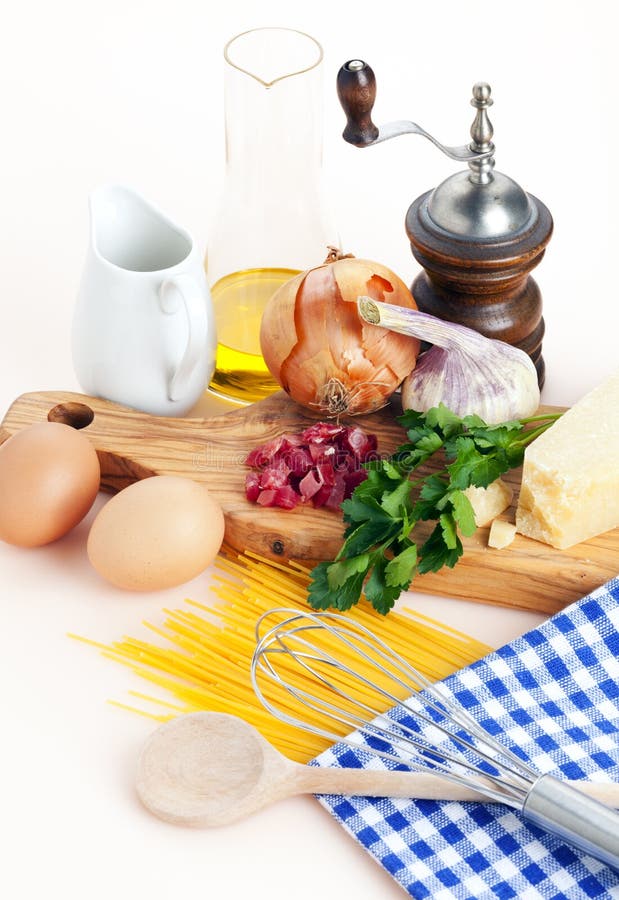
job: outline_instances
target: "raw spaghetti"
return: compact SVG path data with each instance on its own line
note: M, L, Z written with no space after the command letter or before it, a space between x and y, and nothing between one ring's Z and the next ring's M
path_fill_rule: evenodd
M184 609L163 610L167 617L162 626L143 623L170 647L130 637L108 645L71 635L101 649L104 655L127 666L144 679L164 689L176 703L133 690L130 695L159 707L155 712L112 701L117 705L162 722L184 713L207 710L236 714L252 724L279 750L297 761L306 762L326 748L327 740L300 731L275 719L261 705L253 692L249 671L255 643L255 626L260 614L276 607L307 609L308 569L296 563L276 564L250 552L236 556L218 556L215 592L220 601L207 605L186 599ZM487 654L491 648L464 634L417 612L403 609L384 618L369 608L356 607L349 615L370 629L432 680L438 680ZM290 681L303 688L304 675L291 670ZM318 714L307 710L307 718L320 725ZM290 699L281 688L281 703L291 703ZM355 680L354 690L359 697L363 687ZM273 699L278 689L272 685Z

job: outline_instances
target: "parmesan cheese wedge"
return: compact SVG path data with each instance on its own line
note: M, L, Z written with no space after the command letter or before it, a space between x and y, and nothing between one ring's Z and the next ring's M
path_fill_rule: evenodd
M521 489L516 516L517 529L521 534L549 544L559 549L564 549L609 530L619 525L619 370L583 398L544 433L526 448Z
M483 527L490 524L493 520L510 506L513 495L511 487L499 478L493 482L486 488L471 486L463 491L469 500L473 509L475 523L476 527Z
M514 539L516 532L516 525L512 523L497 518L493 520L490 529L488 540L488 546L495 549L504 549L511 544Z

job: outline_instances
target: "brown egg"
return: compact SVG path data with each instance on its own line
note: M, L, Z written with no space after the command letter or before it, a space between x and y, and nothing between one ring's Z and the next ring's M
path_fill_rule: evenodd
M87 546L89 559L100 575L118 587L139 591L157 590L180 585L197 576L212 562L220 548L224 534L224 518L221 508L203 485L186 478L171 476L154 476L132 484L110 499L99 512L91 528Z
M87 437L68 425L51 422L42 422L20 430L0 446L0 540L23 547L41 546L60 538L81 521L90 509L99 490L100 468L96 452Z

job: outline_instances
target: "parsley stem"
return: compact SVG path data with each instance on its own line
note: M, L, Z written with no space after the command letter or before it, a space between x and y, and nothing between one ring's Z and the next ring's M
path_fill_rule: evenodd
M557 413L555 414L549 414L539 415L523 418L519 420L520 424L524 425L540 421L547 421L550 423L555 421L561 417L564 413Z
M527 432L523 438L515 443L520 446L526 446L547 430L559 416L555 416L551 420L540 426Z
M411 489L423 484L424 484L427 479L427 475L423 477L413 481L409 481L409 486ZM442 469L442 470L435 472L436 475L439 476L447 477L449 473L448 473L446 469Z

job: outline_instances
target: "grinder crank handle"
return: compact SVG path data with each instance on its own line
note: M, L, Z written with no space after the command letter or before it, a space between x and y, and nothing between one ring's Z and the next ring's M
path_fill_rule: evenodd
M347 118L347 123L342 136L347 142L359 147L366 147L408 133L421 135L430 141L449 158L463 162L485 159L494 155L494 145L483 151L473 150L474 144L455 147L445 146L413 121L397 121L389 123L378 128L372 120L371 115L376 97L376 81L374 73L370 66L362 60L354 59L345 63L340 69L337 76L337 91L340 102ZM491 105L488 87L488 96L484 105Z
M341 67L337 76L337 91L339 100L346 115L347 123L342 135L345 141L359 147L368 146L377 142L379 135L379 129L372 121L371 114L376 98L376 79L373 71L368 64L360 60L350 60Z

